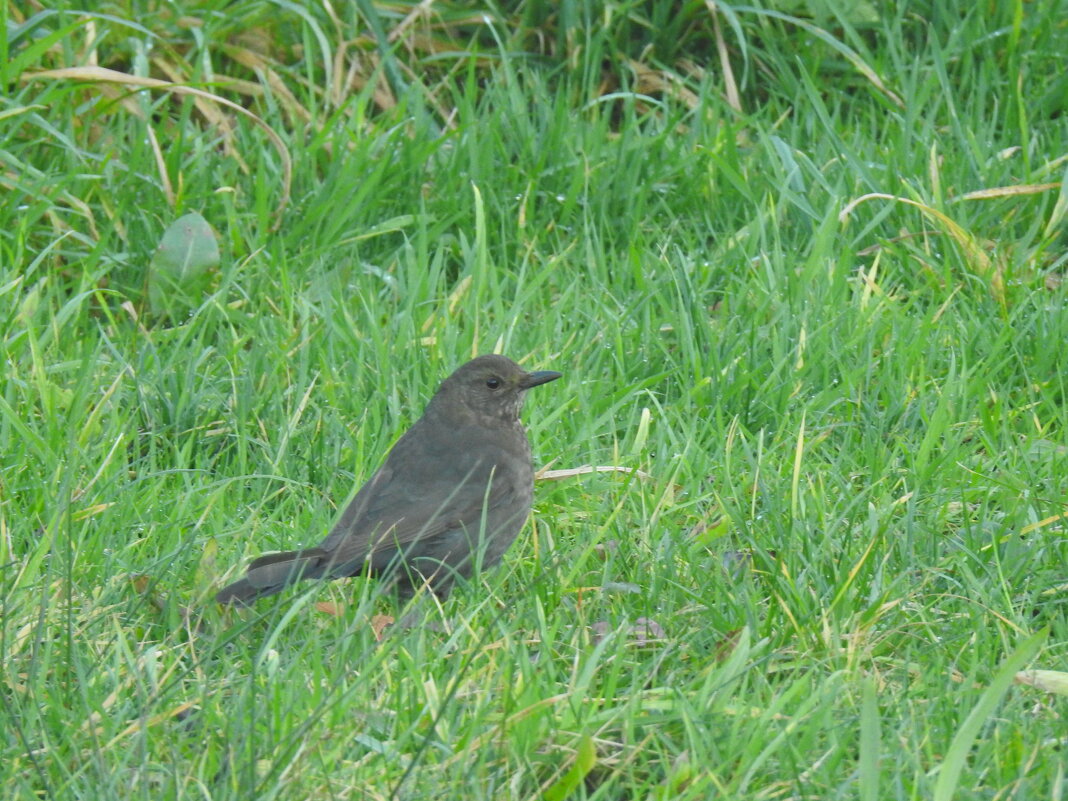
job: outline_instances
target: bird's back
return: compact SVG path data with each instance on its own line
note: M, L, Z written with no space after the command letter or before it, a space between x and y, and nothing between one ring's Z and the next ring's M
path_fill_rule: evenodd
M520 531L532 504L533 477L529 444L522 424L488 427L471 422L445 427L424 416L398 441L379 470L351 500L338 522L317 548L330 555L330 575L336 576L383 571L390 568L415 568L421 574L447 572L468 576L475 561L487 567L497 562Z

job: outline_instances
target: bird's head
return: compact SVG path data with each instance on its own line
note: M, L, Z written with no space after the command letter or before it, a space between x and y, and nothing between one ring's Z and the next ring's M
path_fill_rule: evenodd
M561 378L561 373L553 371L527 372L509 358L499 355L482 355L464 364L444 381L431 402L431 409L457 421L474 420L490 425L511 424L517 422L527 389Z

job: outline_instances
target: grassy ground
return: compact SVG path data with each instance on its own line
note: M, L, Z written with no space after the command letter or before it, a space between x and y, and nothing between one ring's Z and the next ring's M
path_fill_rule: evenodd
M1065 226L1068 212L1068 30L1064 2L845 4L779 2L759 9L667 3L516 3L485 18L476 4L206 2L191 5L132 3L56 12L27 1L7 5L0 63L0 350L0 792L5 798L420 799L1060 799L1066 796L1064 686L1019 683L1018 670L1068 671L1068 406ZM600 473L538 483L533 519L503 565L428 612L441 626L375 635L392 602L359 579L286 592L242 614L218 611L209 593L252 555L318 540L355 484L368 476L446 374L472 355L492 350L565 377L531 395L525 412L538 465L638 467L646 476ZM168 225L194 211L218 230L222 262L187 299L145 294L161 278L151 256ZM203 95L132 85L147 79L180 81ZM35 73L81 66L113 72Z

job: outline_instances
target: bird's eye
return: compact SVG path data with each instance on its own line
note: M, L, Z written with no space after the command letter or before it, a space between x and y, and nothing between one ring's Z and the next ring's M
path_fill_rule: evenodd
M498 389L502 383L499 378L494 377L486 380L486 385L489 389L494 390Z

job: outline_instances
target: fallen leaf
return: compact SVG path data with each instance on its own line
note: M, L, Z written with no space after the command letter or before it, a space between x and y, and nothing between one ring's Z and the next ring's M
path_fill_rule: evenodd
M1043 691L1068 697L1068 672L1045 670L1028 670L1019 672L1014 676L1015 683L1031 686Z
M649 618L642 617L637 619L630 629L630 635L633 642L640 647L652 644L654 640L662 640L666 639L666 633L662 626L654 620Z
M164 233L150 262L148 284L150 305L157 313L187 311L199 303L206 293L210 282L210 271L220 264L220 254L216 234L209 223L198 213L190 213L176 220Z
M590 626L591 640L594 645L599 644L611 630L611 625L606 621L597 621Z
M627 643L641 647L645 647L666 639L666 632L660 624L651 618L641 617L626 628ZM591 640L595 645L601 642L614 629L608 621L597 621L590 626Z
M610 539L602 543L600 543L594 546L594 551L602 560L606 560L612 554L616 553L619 548L619 541L615 539Z
M388 615L376 614L371 619L370 623L372 631L376 641L381 641L383 632L385 628L393 624L395 621L394 617Z
M190 280L219 264L220 260L220 253L215 233L211 226L203 216L194 212L183 216L170 225L164 233L153 257L152 264L155 269L166 272L172 279L181 284Z
M150 580L149 576L143 574L132 576L130 580L136 592L140 594L145 594L149 588Z

